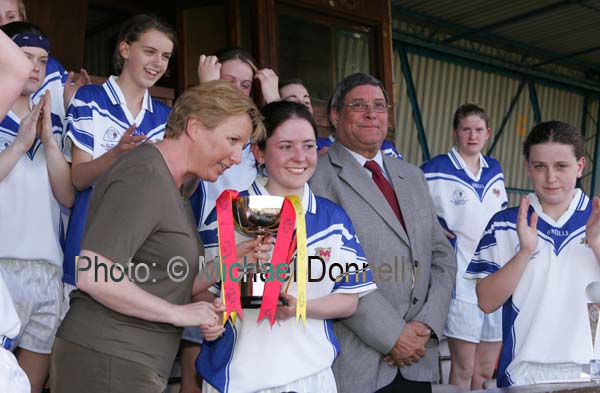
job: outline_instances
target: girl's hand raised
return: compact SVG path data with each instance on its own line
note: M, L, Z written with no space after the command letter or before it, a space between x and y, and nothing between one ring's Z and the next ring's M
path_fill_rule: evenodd
M520 250L530 255L534 253L537 248L538 241L537 226L538 217L537 213L533 212L529 224L527 217L530 204L529 196L522 196L521 202L518 214L516 226L520 244Z
M600 251L600 198L596 196L592 200L592 211L590 216L587 222L586 229L586 239L588 243L594 252L596 252L596 250Z
M221 64L216 56L210 56L202 55L199 58L197 74L198 73L199 82L203 83L214 80L218 80L220 77L220 72Z

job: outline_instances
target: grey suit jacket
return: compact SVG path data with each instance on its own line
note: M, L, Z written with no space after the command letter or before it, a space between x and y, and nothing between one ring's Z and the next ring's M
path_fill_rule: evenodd
M417 381L434 381L438 379L438 338L442 335L455 282L456 262L454 253L439 224L427 185L419 168L404 161L385 156L383 158L385 169L390 176L406 225L407 233L403 228L381 192L371 178L346 149L337 140L318 161L317 170L310 183L313 192L340 204L350 216L375 278L378 290L360 298L357 312L350 318L333 324L342 351L332 367L340 393L368 393L389 385L399 370L406 379ZM426 355L416 364L400 368L388 366L383 360L383 355L389 353L407 322L413 320L424 322L433 329L432 338L428 343Z

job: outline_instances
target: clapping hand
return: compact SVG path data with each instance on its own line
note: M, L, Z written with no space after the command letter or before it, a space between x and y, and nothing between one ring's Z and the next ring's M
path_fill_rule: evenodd
M73 71L69 72L63 91L63 96L65 111L68 107L71 101L78 89L82 86L87 85L92 83L91 79L86 70L82 68L79 74L77 74Z
M45 93L41 100L37 104L33 105L31 112L21 120L19 127L17 136L13 144L22 155L29 150L35 141L36 136L40 135L42 122L41 124L40 118L42 115L42 110L44 106L45 97L49 94ZM48 111L48 115L50 115L50 111Z
M537 248L538 240L537 229L538 215L534 211L531 216L530 223L528 223L528 212L530 204L530 200L528 196L522 196L521 202L518 213L516 227L520 244L520 250L530 255L534 253Z
M586 239L588 243L592 249L596 254L596 250L600 251L600 198L596 196L592 200L592 211L586 225Z
M142 144L147 137L146 135L131 135L136 129L136 125L135 123L130 126L125 131L123 135L117 145L113 148L119 155L126 152L134 149Z

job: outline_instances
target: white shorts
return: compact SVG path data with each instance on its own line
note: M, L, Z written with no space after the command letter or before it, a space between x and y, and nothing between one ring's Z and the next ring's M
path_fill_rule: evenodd
M567 380L571 380L580 378L583 371L583 366L575 363L560 363L548 364L529 362L521 362L518 366L509 365L507 369L515 385L521 385L538 384L551 381Z
M10 259L0 259L0 270L12 299L21 323L21 329L18 337L12 345L37 353L50 354L55 336L61 321L63 300L62 269L46 261L33 261Z
M63 281L63 303L61 313L61 322L65 317L70 307L70 296L71 292L77 290L77 287L69 283Z
M478 305L466 302L456 299L452 299L450 305L449 313L444 331L446 337L458 339L469 342L478 343L481 341L490 342L498 342L502 341L502 308L490 314L486 314L480 309Z
M322 371L304 378L296 380L284 385L272 388L261 390L255 393L278 393L287 392L310 393L337 393L337 388L331 367ZM220 392L205 381L204 380L202 388L202 393L217 393Z
M29 393L31 389L30 383L25 373L18 364L16 359L12 353L0 347L0 392L23 393Z

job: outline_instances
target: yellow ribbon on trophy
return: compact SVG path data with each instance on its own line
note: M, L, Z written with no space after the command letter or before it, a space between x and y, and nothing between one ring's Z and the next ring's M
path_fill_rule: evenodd
M297 289L296 322L301 318L304 325L306 324L306 290L308 274L307 269L308 258L307 257L307 240L306 223L302 203L298 196L289 196L288 198L292 203L296 216L296 232L297 246L296 267Z

